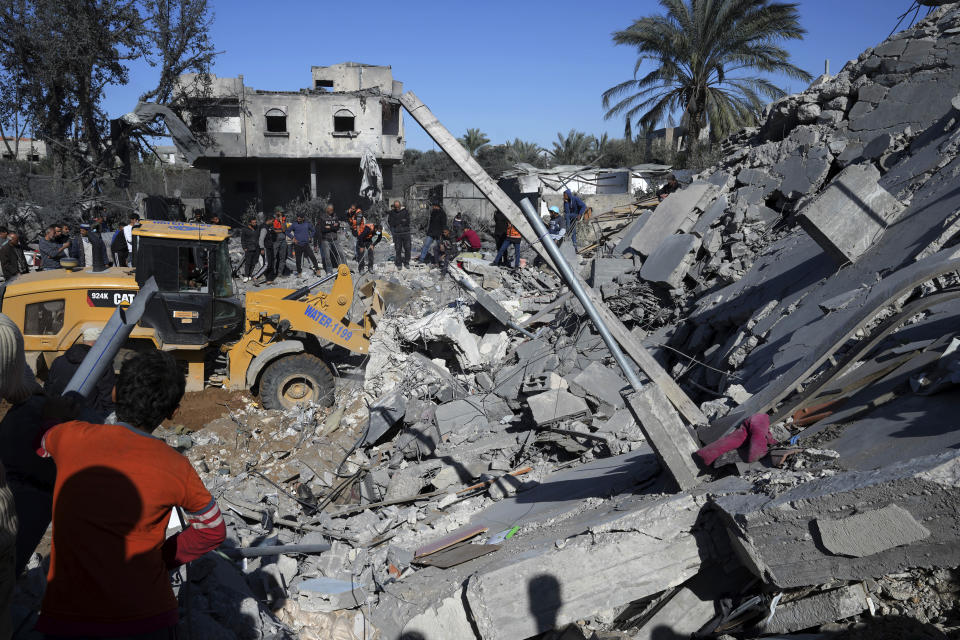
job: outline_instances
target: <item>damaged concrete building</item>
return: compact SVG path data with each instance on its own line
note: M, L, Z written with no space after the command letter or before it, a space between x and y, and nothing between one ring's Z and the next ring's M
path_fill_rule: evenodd
M245 85L243 75L235 78L180 76L177 93L189 104L187 123L207 143L194 166L209 170L227 219L239 219L250 206L265 212L298 196L312 198L329 195L340 211L356 198L361 185L360 161L366 151L371 152L381 166L385 188L391 188L392 166L402 160L405 146L402 112L398 100L403 84L394 80L390 67L349 62L328 66L312 66L310 87L294 91L260 90Z

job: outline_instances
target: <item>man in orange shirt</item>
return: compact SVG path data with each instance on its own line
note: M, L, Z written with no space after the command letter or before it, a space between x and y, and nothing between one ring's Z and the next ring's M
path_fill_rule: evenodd
M42 437L38 454L52 457L58 467L53 499L53 541L47 587L36 629L51 638L85 637L176 638L177 602L170 584L169 571L216 548L225 539L225 525L218 507L187 459L150 433L177 410L185 389L185 379L170 354L151 350L124 361L114 391L118 424L100 425L73 420L52 426ZM184 510L189 528L165 541L166 525L173 507ZM62 401L53 411L68 412L70 408Z

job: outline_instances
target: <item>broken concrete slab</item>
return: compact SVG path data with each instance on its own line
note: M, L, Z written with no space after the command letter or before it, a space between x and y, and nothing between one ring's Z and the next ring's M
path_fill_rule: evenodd
M703 201L709 201L717 189L715 185L705 182L696 182L672 194L660 203L643 229L635 238L631 246L643 257L650 256L663 240L685 226L689 229L693 227L700 212L696 207L703 206Z
M873 471L841 473L802 484L773 498L759 495L723 496L714 500L724 517L736 550L751 571L776 587L785 588L823 584L833 580L861 580L898 572L911 567L933 568L954 566L960 554L960 542L955 533L960 527L960 451L951 451L938 455L920 458ZM818 537L811 534L817 522L828 518L840 519L887 506L892 498L903 509L922 522L930 534L912 543L885 549L864 557L846 557L830 553Z
M372 444L378 440L394 425L405 416L406 408L406 399L400 392L394 391L378 399L370 405L369 414L369 426L363 444Z
M591 261L591 266L589 284L595 288L599 288L603 285L613 282L615 278L635 268L633 260L628 258L596 258Z
M665 285L671 288L677 288L681 286L684 278L692 265L701 242L700 238L693 234L677 234L665 238L644 263L640 271L640 277L646 281Z
M664 638L687 638L698 631L715 616L715 606L713 601L701 599L696 593L685 586L677 590L661 608L643 624L639 631L631 635L631 640L660 640Z
M826 518L814 520L823 544L831 553L853 557L866 557L892 548L917 542L930 536L930 531L916 520L910 512L894 503L880 509L858 513L848 517L839 519Z
M698 571L701 560L696 540L691 532L699 512L698 499L683 495L641 506L621 517L588 528L585 533L527 550L524 554L470 577L466 590L466 599L482 640L512 640L529 637L683 583ZM584 558L589 558L589 571L584 570Z
M879 185L880 171L871 164L849 166L843 170L818 197L800 212L799 221L804 230L829 254L840 263L855 262L876 240L903 209L903 205Z
M620 392L628 386L627 382L615 371L609 367L603 365L599 362L593 362L571 380L571 389L579 394L584 394L599 401L604 402L616 410L625 406Z
M645 226L652 219L653 211L645 211L639 215L635 221L628 226L619 242L614 249L613 254L618 256L628 252L634 252L638 251L632 245L638 238Z
M489 422L496 422L513 413L502 398L493 394L468 396L439 406L436 410L436 425L442 435L454 432L486 430Z
M547 426L562 420L578 418L589 414L589 408L584 400L562 389L556 389L528 397L527 402L534 420L539 426Z
M856 584L782 604L777 607L772 619L767 625L764 631L766 634L794 632L842 620L862 613L869 608L868 595L862 584Z

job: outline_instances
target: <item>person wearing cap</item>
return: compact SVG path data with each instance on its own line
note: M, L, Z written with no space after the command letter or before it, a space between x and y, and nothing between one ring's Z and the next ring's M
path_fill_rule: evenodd
M658 199L661 201L679 189L679 183L676 177L673 173L667 174L667 181L657 192Z
M482 247L481 239L477 233L469 227L464 229L462 233L457 237L457 241L464 250L469 251L479 251Z
M44 387L45 393L50 397L60 396L80 366L83 360L99 337L101 332L100 328L86 328L82 334L82 341L71 346L66 352L55 359L51 365ZM112 397L112 392L116 379L113 367L107 366L97 383L95 390L87 400L87 405L98 414L98 419L103 420L114 410L114 403Z
M12 404L8 414L14 411L40 391L32 372L25 363L23 337L18 327L8 316L0 313L0 398ZM13 490L8 483L6 467L0 462L0 638L10 638L12 634L10 614L10 605L16 579L16 545L19 525ZM5 445L2 453L6 456L12 453ZM26 452L16 452L21 456L30 454Z
M75 394L48 400L44 410L47 419L36 453L53 459L57 467L52 511L53 523L48 580L35 630L50 637L175 639L179 607L170 583L169 572L217 548L225 538L225 524L219 507L187 459L151 432L177 412L185 390L185 377L171 354L151 349L124 360L114 388L117 421L107 425L78 420ZM169 538L165 534L172 508L185 511L187 528Z
M461 236L466 227L466 223L461 212L458 211L451 222L450 227L452 237L457 238Z
M565 223L565 219L561 214L559 207L552 205L549 209L549 218L546 225L549 237L556 243L559 243L561 239L565 236L567 229Z

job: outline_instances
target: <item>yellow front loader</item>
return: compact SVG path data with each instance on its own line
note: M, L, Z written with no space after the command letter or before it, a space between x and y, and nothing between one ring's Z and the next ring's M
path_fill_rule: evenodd
M234 296L227 227L175 222L144 221L134 233L134 268L113 267L98 272L89 267L73 271L62 269L25 274L0 287L0 308L22 329L28 361L41 376L51 361L81 339L84 329L104 326L117 306L129 304L143 283L153 276L160 287L128 341L128 349L156 348L173 353L186 367L189 391L201 391L206 380L232 390L250 389L258 393L265 408L286 408L302 403L333 404L334 378L328 363L332 344L365 355L377 320L385 304L375 285L361 290L366 309L358 323L347 318L354 299L353 277L345 264L335 274L298 289L272 288L247 292L243 300ZM330 279L334 281L329 292L319 290Z

